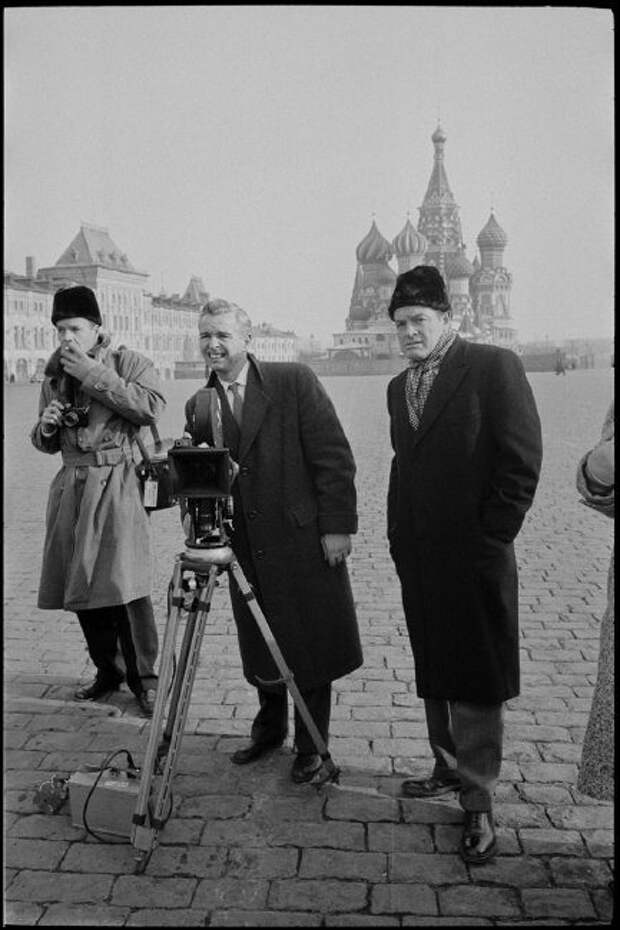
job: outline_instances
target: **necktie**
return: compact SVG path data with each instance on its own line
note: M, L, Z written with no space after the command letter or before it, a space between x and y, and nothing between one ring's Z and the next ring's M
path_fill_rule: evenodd
M228 389L232 396L232 410L233 416L238 426L241 427L242 411L243 406L238 383L234 382L229 385Z

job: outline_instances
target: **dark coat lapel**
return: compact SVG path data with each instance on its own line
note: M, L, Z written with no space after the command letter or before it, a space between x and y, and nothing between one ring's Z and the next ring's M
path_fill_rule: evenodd
M414 434L414 447L418 446L423 440L428 431L453 395L468 369L466 361L466 345L459 337L446 355L440 367L426 402L418 429ZM405 399L405 415L407 415L406 398Z
M243 460L257 435L271 402L270 397L263 391L263 374L258 363L254 357L250 355L248 357L250 364L244 399L239 450L239 461Z

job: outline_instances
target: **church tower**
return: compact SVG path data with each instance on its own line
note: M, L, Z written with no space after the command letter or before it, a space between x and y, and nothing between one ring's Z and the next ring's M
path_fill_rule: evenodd
M447 281L447 265L450 259L464 248L458 206L455 201L449 185L444 163L444 149L447 136L439 125L431 137L435 150L433 168L424 200L419 212L418 230L427 240L426 263L436 266Z
M470 287L475 321L482 331L487 334L495 344L511 346L516 340L516 328L510 316L510 301L512 282L512 276L504 266L503 253L508 241L507 235L497 221L492 208L489 219L479 234L476 241L480 252L480 263L477 262L470 280Z
M370 323L385 316L388 304L394 289L397 276L388 263L393 255L392 245L382 236L373 217L370 230L357 247L356 254L358 264L350 306L349 316L346 321L346 330L366 328Z

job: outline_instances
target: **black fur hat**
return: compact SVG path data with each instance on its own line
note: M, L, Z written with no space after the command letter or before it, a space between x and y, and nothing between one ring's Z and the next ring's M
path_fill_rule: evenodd
M78 285L59 290L54 294L51 321L54 325L62 319L81 317L99 325L103 324L99 306L94 292L86 286Z
M393 294L387 311L392 320L395 312L398 308L405 306L425 306L443 312L447 312L451 309L443 278L436 267L428 265L419 265L398 276Z

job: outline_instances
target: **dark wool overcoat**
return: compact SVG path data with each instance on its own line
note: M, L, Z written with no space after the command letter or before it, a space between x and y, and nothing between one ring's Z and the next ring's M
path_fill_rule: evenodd
M388 496L388 541L402 587L404 609L414 657L417 692L421 698L499 703L519 694L518 581L513 541L533 500L542 461L541 429L534 399L520 359L509 349L467 343L458 336L443 360L428 397L417 431L409 423L405 392L406 370L393 379L387 388L393 453Z
M331 568L323 556L320 539L323 534L354 534L357 530L355 465L351 449L330 399L312 370L298 363L259 363L251 355L240 432L236 426L218 378L212 372L206 386L219 390L225 443L240 467L233 485L234 523L232 543L236 558L253 589L281 651L300 688L310 689L330 682L358 668L363 660L353 600L346 563ZM229 584L245 678L255 686L259 678L273 680L280 676L255 621L231 577ZM195 416L196 394L186 403L186 430L198 441Z

